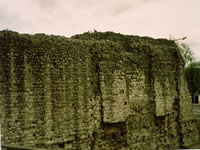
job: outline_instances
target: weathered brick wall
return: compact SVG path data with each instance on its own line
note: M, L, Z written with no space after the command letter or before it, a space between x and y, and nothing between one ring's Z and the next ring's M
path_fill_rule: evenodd
M111 33L96 33L79 35L75 36L70 39L63 37L56 36L36 35L21 35L17 33L6 31L0 32L0 98L2 137L2 144L13 144L23 146L38 147L52 149L126 149L162 149L177 148L195 143L199 138L193 121L192 110L192 106L183 74L183 63L176 46L174 42L160 39L156 40L149 38L142 38Z

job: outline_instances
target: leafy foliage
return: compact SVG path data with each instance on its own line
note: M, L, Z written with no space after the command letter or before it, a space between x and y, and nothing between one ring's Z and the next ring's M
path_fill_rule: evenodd
M187 44L183 43L179 44L178 45L179 49L182 56L185 62L185 67L184 72L185 76L188 86L188 88L192 97L193 100L196 94L200 94L200 62L196 61L194 57L194 54L191 49Z
M185 62L186 67L188 65L195 60L194 55L194 54L188 45L184 43L182 43L178 45L179 47L180 52Z
M188 87L190 92L192 96L193 97L196 93L200 93L200 62L193 62L189 64L185 69L185 77L188 84Z
M129 47L131 43L138 44L145 44L160 45L164 45L171 46L176 44L174 43L176 42L165 39L158 39L156 40L150 37L142 37L131 35L124 35L119 33L115 33L110 31L106 32L99 32L96 31L92 32L86 32L82 34L78 34L71 37L73 39L91 40L108 40L110 41L119 43L125 46L126 47L131 48Z

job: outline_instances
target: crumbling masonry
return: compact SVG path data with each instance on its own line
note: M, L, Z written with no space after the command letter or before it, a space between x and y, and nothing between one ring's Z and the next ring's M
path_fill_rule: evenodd
M58 36L48 36L43 34L27 35L9 31L0 31L0 118L2 138L2 144L7 145L15 145L39 148L66 150L112 150L117 149L130 150L173 149L182 147L186 147L198 141L199 137L194 123L190 98L183 72L184 66L182 58L175 43L164 39L154 39L146 37L127 36L110 32L102 33L97 32L93 33L87 33L69 38Z

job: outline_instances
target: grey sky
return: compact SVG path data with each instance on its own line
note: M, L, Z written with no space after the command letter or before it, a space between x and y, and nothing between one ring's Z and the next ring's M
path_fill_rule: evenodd
M31 33L31 34L40 32L48 34L57 34L67 36L69 36L95 29L98 31L110 31L119 32L123 34L127 34L145 36L150 36L156 38L169 38L170 36L177 38L187 36L187 38L184 42L190 46L194 52L197 59L200 60L200 21L199 17L200 11L200 0L0 0L0 30L6 29L13 30L23 33Z

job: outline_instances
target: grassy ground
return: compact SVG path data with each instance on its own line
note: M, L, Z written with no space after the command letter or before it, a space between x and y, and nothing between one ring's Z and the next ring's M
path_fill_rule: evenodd
M194 116L196 120L196 122L199 133L200 135L200 104L193 104L193 110Z
M200 104L193 104L193 111L194 115L197 120L200 120Z
M198 132L199 130L199 136L200 134L200 104L193 104L193 112L195 119L195 121L197 126ZM194 145L190 147L187 148L199 148L200 146L200 140L198 143L194 143Z

